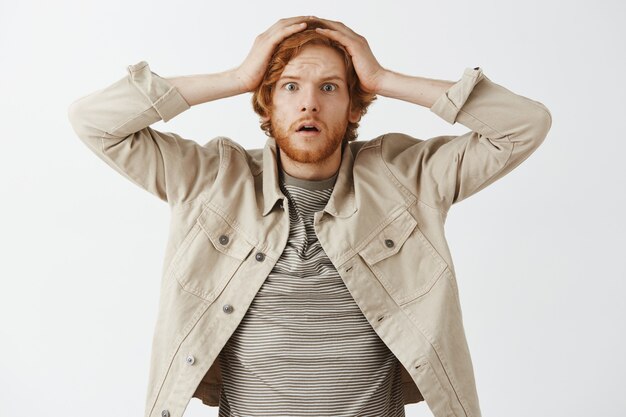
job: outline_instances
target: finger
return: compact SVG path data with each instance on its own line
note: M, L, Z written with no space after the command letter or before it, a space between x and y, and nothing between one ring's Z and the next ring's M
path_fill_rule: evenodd
M270 38L274 44L277 44L284 39L289 36L300 31L304 30L307 26L306 22L301 22L299 23L295 23L285 27L277 29L274 33L270 34Z
M295 32L299 30L301 30L307 27L307 23L305 22L297 22L299 23L294 23L280 29L280 32Z
M279 20L273 25L272 24L272 28L280 28L290 26L297 23L304 22L311 19L313 17L311 16L294 16L296 17L284 18L283 18Z
M333 30L328 29L316 28L316 31L324 35L330 39L335 41L339 43L345 47L348 53L353 58L357 53L359 46L357 42L349 36L341 32Z
M353 43L354 39L348 35L339 31L330 29L319 28L314 29L319 33L323 34L331 39L335 40L346 46Z
M325 35L331 39L336 41L342 44L347 47L349 46L356 47L362 41L361 36L353 32L349 32L340 30L336 30L324 28L316 28L316 32Z
M292 23L286 26L281 25L279 26L274 25L265 32L259 35L256 40L260 44L269 44L275 46L279 43L284 39L293 34L303 30L307 28L306 22L300 22L294 23L292 20Z
M358 36L359 35L350 28L343 23L338 21L334 21L320 18L317 19L321 21L324 23L330 28L337 31L350 35Z

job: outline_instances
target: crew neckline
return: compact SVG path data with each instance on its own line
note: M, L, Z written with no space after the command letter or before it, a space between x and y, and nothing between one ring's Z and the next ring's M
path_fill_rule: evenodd
M285 185L289 185L307 189L312 190L324 190L332 188L334 186L339 170L331 177L326 179L318 180L308 180L294 177L290 175L281 168L280 171L282 180Z

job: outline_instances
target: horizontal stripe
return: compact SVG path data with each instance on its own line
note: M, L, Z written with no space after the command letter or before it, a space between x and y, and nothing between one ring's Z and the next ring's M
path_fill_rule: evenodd
M316 189L298 181L297 186L287 178L287 184L281 182L281 188L289 201L290 234L284 251L254 299L243 319L219 355L223 384L219 407L219 417L242 416L351 416L404 416L401 377L401 364L374 331L362 313L318 241L312 222L314 213L324 208L332 192L332 182L324 189Z

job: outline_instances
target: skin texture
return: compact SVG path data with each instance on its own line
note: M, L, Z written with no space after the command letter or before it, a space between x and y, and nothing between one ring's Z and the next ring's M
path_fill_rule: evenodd
M358 122L359 112L349 113L350 99L347 86L345 64L340 54L332 48L322 45L307 45L286 66L278 81L272 97L272 111L271 122L279 152L282 167L288 174L302 178L317 180L331 177L339 168L341 157L341 144L349 121ZM304 122L313 122L319 125L320 132L312 135L297 132L298 127Z

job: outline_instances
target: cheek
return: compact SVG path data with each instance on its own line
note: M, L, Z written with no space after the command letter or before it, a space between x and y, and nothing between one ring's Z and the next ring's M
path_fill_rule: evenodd
M347 123L350 112L349 106L349 102L347 101L343 102L339 103L338 103L334 106L332 114L333 114L333 118L335 121L343 123L345 120Z
M334 106L338 113L345 114L349 112L350 102L348 95L341 97L341 99L336 102Z
M288 106L289 102L288 97L284 94L276 93L274 95L271 103L274 108L283 108L287 106Z
M289 128L289 124L281 114L275 111L272 114L271 119L271 123L273 127L275 130L284 132L288 130Z
M282 118L285 113L286 106L284 102L280 100L276 99L272 102L271 113L272 117L276 117L277 116Z

